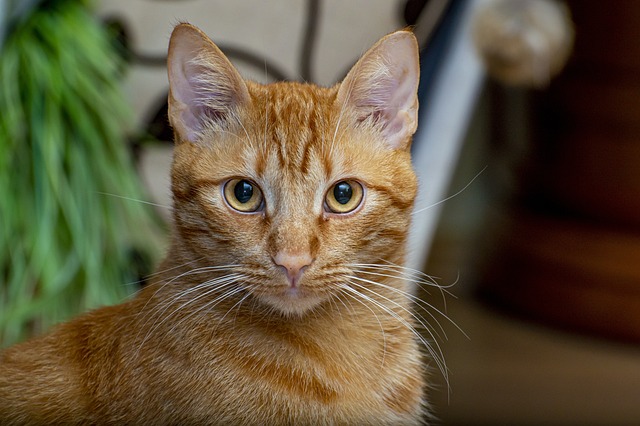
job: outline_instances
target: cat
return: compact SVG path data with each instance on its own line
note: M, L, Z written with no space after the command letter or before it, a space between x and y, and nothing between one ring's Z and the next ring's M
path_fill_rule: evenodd
M244 80L206 34L186 22L175 27L168 47L169 115L175 138L172 180L174 229L168 254L148 284L132 299L115 306L100 308L57 326L44 335L9 348L0 353L0 424L156 424L283 425L287 424L416 425L428 418L425 368L409 286L403 263L417 184L410 157L411 138L417 127L419 64L417 39L406 29L382 37L354 66L342 82L328 89L305 83L281 82L264 85Z

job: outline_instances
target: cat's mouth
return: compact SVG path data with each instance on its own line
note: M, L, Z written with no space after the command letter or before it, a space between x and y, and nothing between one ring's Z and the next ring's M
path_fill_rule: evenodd
M309 288L302 283L302 285L283 285L271 288L267 291L254 292L256 297L271 307L288 316L301 316L311 311L323 302L327 298L326 294L320 293Z

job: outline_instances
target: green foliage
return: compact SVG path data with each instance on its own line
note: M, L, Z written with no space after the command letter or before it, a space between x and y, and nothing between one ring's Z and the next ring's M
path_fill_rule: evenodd
M8 33L0 58L0 346L15 342L86 309L118 302L135 290L138 266L131 261L133 251L153 257L157 254L159 229L157 220L147 205L105 195L110 194L136 199L143 198L138 178L129 157L123 137L131 113L121 93L118 71L122 67L106 32L88 11L84 1L45 1Z

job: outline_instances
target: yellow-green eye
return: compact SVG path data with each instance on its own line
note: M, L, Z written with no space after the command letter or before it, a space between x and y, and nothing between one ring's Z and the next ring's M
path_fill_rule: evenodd
M234 209L245 213L258 211L261 208L263 199L262 192L256 184L246 179L231 179L224 185L224 196L228 204Z
M363 197L363 187L358 182L350 180L340 181L333 185L328 192L325 198L326 206L329 212L340 214L348 213L356 209L361 204Z

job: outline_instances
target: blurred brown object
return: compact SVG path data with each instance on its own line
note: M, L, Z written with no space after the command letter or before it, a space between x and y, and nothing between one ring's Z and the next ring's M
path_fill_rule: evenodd
M537 99L534 111L534 158L529 170L518 210L481 290L484 296L509 308L551 323L611 337L640 342L640 42L640 1L622 0L606 3L595 0L567 1L572 13L576 29L576 43L573 57L564 73Z
M537 87L546 87L554 76L563 69L572 50L574 32L569 10L563 2L558 0L486 0L478 4L472 23L472 35L476 49L490 76L507 85Z

